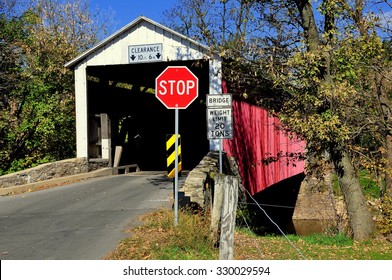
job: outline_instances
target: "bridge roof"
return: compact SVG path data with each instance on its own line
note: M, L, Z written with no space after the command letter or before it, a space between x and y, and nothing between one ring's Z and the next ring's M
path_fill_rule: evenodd
M158 43L163 43L164 55L163 61L181 60L190 60L201 59L206 55L210 54L210 48L192 39L177 32L154 21L144 16L140 16L91 48L72 60L66 63L65 67L70 68L74 68L81 64L86 62L90 65L124 64L128 63L128 54L123 53L128 51L127 45L138 45ZM106 59L96 59L100 56L106 56ZM117 47L114 45L121 45L121 50Z

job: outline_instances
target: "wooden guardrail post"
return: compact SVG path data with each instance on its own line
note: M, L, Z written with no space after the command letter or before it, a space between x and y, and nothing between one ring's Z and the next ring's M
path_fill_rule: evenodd
M238 201L239 180L237 177L218 174L215 177L213 206L211 216L211 238L215 245L219 242L219 258L222 260L230 260L234 258L234 234ZM219 236L219 223L220 225L220 239Z
M234 176L224 176L224 180L223 203L221 217L221 226L220 249L219 258L222 260L230 260L234 259L234 236L236 217L236 213L238 202L238 193L239 179Z
M219 243L219 229L221 217L222 207L223 201L224 179L224 175L220 174L216 174L214 178L214 188L213 199L211 215L211 224L210 228L211 232L211 239L213 243L214 244L218 245Z
M123 151L123 147L121 146L116 146L115 149L115 153L113 167L117 167L120 166L121 156Z

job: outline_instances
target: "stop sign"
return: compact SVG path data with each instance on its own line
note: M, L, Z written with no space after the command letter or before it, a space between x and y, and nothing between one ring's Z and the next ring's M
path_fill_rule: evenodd
M156 96L168 109L186 109L198 96L198 78L185 66L169 66L157 77L155 82Z

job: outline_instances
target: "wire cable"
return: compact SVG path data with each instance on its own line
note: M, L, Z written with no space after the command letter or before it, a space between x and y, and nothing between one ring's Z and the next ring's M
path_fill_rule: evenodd
M258 204L259 205L269 207L282 208L293 209L296 207L288 206L281 205L267 204L260 204L262 203ZM258 205L255 203L240 203L238 204L245 205Z
M293 248L298 252L301 257L305 260L307 259L304 255L294 244L288 237L281 229L272 219L267 213L259 204L245 188L244 188L246 192L247 192L249 196L263 212L266 216L277 228L288 241Z

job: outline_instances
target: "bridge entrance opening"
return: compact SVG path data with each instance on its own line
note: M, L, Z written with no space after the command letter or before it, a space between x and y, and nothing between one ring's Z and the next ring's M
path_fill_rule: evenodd
M197 60L162 62L155 63L96 66L87 66L86 70L87 78L88 137L88 155L89 159L102 158L102 141L109 141L110 153L109 160L113 163L116 147L122 147L120 165L138 164L141 170L166 170L166 134L174 134L174 110L167 109L155 96L155 79L167 66L186 66L199 78L199 97L186 109L179 111L179 133L181 137L182 161L184 170L189 170L195 167L209 150L209 142L206 135L206 122L205 101L206 95L209 91L209 61Z

